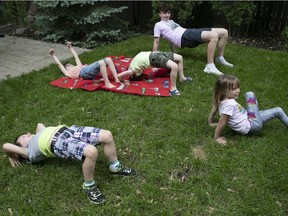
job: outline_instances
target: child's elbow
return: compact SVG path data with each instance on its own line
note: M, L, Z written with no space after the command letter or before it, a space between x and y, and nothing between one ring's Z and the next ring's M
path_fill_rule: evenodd
M9 143L5 143L2 148L2 149L4 153L9 153L10 152L10 148L11 144Z

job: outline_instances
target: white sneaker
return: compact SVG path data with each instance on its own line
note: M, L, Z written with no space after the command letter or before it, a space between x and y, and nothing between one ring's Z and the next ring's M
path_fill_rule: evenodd
M219 75L219 76L224 74L218 70L215 66L210 66L208 67L206 66L203 71L206 73L211 74Z
M229 67L233 67L234 65L228 62L224 59L220 60L217 58L216 57L216 62L219 64Z

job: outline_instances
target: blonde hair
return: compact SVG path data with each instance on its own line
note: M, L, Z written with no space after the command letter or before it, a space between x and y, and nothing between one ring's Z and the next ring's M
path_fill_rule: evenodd
M220 102L224 100L227 94L228 93L232 90L238 88L240 88L240 82L238 78L234 76L230 75L222 75L217 78L214 88L213 97L213 105L217 108L220 103Z

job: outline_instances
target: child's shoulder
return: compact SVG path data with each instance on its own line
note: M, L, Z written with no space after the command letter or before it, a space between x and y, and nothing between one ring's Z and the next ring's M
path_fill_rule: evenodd
M221 106L233 105L238 104L236 100L234 99L226 99L222 101L221 101L220 105L221 103Z

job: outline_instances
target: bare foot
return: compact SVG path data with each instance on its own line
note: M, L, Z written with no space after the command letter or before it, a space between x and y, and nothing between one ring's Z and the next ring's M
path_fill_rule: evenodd
M192 78L190 77L185 77L181 79L178 80L182 83L187 83L192 82Z
M111 84L105 84L105 87L110 88L115 88L116 86L110 83Z
M115 79L115 83L119 83L117 84L121 83L120 79Z

